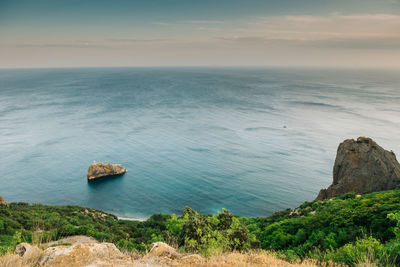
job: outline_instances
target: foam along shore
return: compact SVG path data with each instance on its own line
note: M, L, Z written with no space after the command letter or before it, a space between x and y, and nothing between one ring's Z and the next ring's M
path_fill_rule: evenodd
M118 220L122 220L135 221L145 221L149 219L147 218L139 218L129 217L121 216L117 216Z

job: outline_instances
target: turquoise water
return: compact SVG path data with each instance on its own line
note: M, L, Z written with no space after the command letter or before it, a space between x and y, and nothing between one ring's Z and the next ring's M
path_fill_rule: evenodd
M213 213L224 207L242 216L265 216L282 209L293 207L315 198L320 188L328 186L332 179L332 167L337 147L342 140L363 135L370 136L386 149L400 153L400 71L386 71L207 68L88 68L84 69L42 69L0 70L0 194L8 201L20 201L32 203L82 205L100 209L122 216L144 218L154 213L180 213L186 205L199 211ZM128 171L124 176L89 184L86 179L87 168L94 161L105 161L124 164Z

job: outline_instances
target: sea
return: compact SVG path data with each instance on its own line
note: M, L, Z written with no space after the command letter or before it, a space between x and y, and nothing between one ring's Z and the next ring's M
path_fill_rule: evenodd
M80 205L98 209L126 218L146 219L154 213L182 214L184 207L189 206L201 213L217 214L223 207L240 216L267 216L277 211L296 207L306 201L313 201L321 188L326 188L332 181L332 170L338 145L345 139L369 136L383 147L400 155L400 70L323 69L301 68L242 68L182 67L148 68L0 69L0 194L9 202L41 203L48 205ZM89 165L96 161L122 164L128 171L125 175L88 183L86 176Z

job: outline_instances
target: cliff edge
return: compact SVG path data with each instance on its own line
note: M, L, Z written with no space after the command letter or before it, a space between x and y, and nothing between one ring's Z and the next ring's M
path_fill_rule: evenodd
M333 183L326 189L322 189L317 196L316 200L328 199L345 193L352 192L361 194L366 193L386 190L397 189L400 187L400 165L392 151L388 151L379 146L377 143L370 138L364 137L360 137L356 140L352 139L348 139L341 143L338 148L333 170Z

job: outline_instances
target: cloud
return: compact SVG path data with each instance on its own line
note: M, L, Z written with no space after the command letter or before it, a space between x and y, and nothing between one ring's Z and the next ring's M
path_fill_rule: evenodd
M247 28L237 29L258 35L263 34L274 38L304 40L322 40L332 38L382 37L383 38L400 36L400 15L380 14L343 15L335 13L328 16L289 16L267 17L261 17L249 22Z
M301 48L299 47L306 48L331 49L339 50L337 49L345 49L362 50L366 49L383 50L400 50L400 37L386 38L335 38L315 40L291 39L283 39L266 37L252 36L248 36L246 37L215 37L215 39L226 44L230 44L232 46L240 46L250 48L250 47L269 48L278 47L290 49Z
M168 26L172 24L170 23L164 22L160 22L156 21L157 22L152 22L153 25L166 26Z
M118 48L122 48L136 45L145 44L147 45L164 43L175 40L173 39L164 39L160 38L148 39L119 38L109 38L102 41L88 40L80 40L78 39L71 42L57 43L50 43L52 42L44 43L4 43L0 44L0 46L4 47L25 48L68 48L91 49L97 49Z
M235 48L247 49L284 46L289 48L300 47L307 47L337 49L381 49L400 50L400 15L388 14L359 14L343 15L336 12L326 16L304 15L295 15L256 17L246 21L232 21L222 27L217 27L225 22L217 20L194 20L171 23L153 22L162 25L174 25L174 27L192 25L190 33L186 29L172 39L166 38L122 38L109 38L98 40L76 40L69 42L27 43L15 43L10 45L19 48L33 47L52 48L131 48L145 45L159 47L193 44L219 45L223 47L231 46ZM202 31L201 35L195 31Z
M125 38L110 38L105 40L107 41L121 43L144 43L163 42L172 41L173 39L160 38L150 39L143 39Z
M185 20L187 21L182 21L179 23L190 24L222 24L226 23L224 21L214 20Z
M84 37L76 36L68 40L54 38L48 39L36 39L30 42L25 38L5 39L0 40L0 53L2 58L15 65L30 58L34 62L41 62L41 58L48 56L49 60L53 60L53 56L59 57L55 64L74 61L87 64L91 62L106 65L110 62L126 65L134 64L155 65L181 64L186 65L208 64L243 65L306 65L341 66L345 65L358 66L379 66L400 67L400 15L392 14L355 14L347 15L333 13L326 16L306 15L293 15L271 16L235 19L227 21L198 20L167 22L152 22L160 27L152 27L146 35L142 35L134 29L114 33L88 35ZM53 48L49 54L47 48Z
M214 20L186 20L182 21L168 22L163 22L155 21L157 22L152 22L153 25L166 26L175 26L192 25L220 25L225 23L224 21Z
M315 46L315 47L326 48L350 49L371 49L378 50L376 49L387 50L400 50L400 37L386 38L372 37L374 38L364 38L342 39L332 39L324 41L319 41L309 42L309 44Z
M221 31L225 30L223 28L213 27L198 27L195 29L205 31L209 31L214 32Z
M15 44L2 44L1 46L15 47L18 48L83 48L87 49L92 48L111 48L110 46L98 44L94 44L84 43L81 44L75 43L28 43L19 43Z
M281 43L286 45L313 46L321 48L325 47L343 49L341 48L378 49L400 49L399 43L400 37L400 15L386 14L366 14L344 15L334 13L327 16L282 16L260 17L253 19L241 27L237 28L229 35L222 36L216 39L228 42L236 42L253 45L257 44L264 44Z

